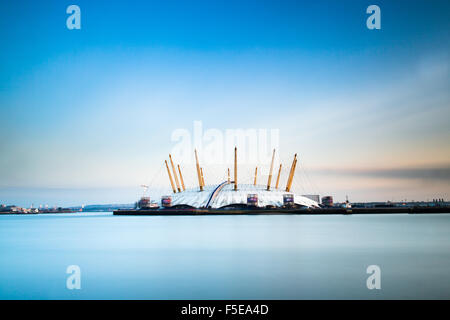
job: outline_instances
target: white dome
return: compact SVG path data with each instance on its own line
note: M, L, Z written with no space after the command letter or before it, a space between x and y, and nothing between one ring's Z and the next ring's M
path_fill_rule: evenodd
M186 205L197 208L204 208L208 207L213 208L220 208L234 204L247 204L247 194L257 194L258 198L258 207L264 207L268 205L279 207L283 206L283 195L288 194L294 194L294 203L302 206L311 207L319 207L319 204L315 201L300 195L299 195L279 189L272 189L269 191L266 190L266 186L260 185L252 185L244 184L238 185L238 190L234 192L234 184L225 182L215 186L205 186L204 191L200 192L198 189L192 190L188 190L178 193L172 195L172 206L179 205Z

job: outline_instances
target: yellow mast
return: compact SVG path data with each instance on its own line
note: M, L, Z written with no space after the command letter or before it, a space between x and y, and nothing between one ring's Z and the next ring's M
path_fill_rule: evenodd
M297 162L296 155L295 156L293 162L291 166L291 168L288 183L286 187L286 191L290 192L292 184L295 171L296 163Z
M254 184L256 187L257 179L257 166L255 169Z
M171 155L169 153L169 157L171 164L171 168L172 166L173 173L175 180L178 192L182 192L181 191L180 187L179 182L175 168L174 163L173 163Z
M165 162L165 163L169 177L169 178L173 192L176 193L176 191L173 181L172 176L169 169L168 164L166 159Z
M292 175L290 184L289 189L290 191L291 187L291 186L293 182L293 180L295 173L297 163L297 159L295 159L294 167Z
M204 188L205 184L204 179L203 170L204 169L200 168L201 175L202 185Z
M289 193L292 185L293 178L295 171L296 164L297 160L297 154L295 154L293 162L291 166L291 168L288 179L286 187L286 191Z
M282 168L282 164L280 164L280 165L277 177L276 184L275 188L278 189L279 182L281 170Z
M237 191L237 147L235 147L234 164L234 190Z
M230 183L230 169L228 168L227 172L228 170L228 183Z
M288 187L290 180L292 172L294 161L295 163L295 157L294 159L291 166L288 176L286 185L286 189L284 190L288 191Z
M184 191L185 191L185 187L184 182L181 171L180 166L181 165L177 165L179 174L180 175L180 179L183 190Z
M195 149L196 166L198 178L199 183L200 191L203 191L202 179L201 176L199 163L198 159L197 150Z
M270 188L272 177L273 168L274 162L275 150L274 148L273 152L271 164L268 180L267 186L267 190L270 190Z

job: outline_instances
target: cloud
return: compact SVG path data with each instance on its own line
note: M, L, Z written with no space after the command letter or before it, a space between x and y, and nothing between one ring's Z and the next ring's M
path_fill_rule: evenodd
M397 168L376 168L354 169L319 169L314 171L320 174L359 177L381 178L404 179L421 180L434 181L432 180L446 181L450 182L450 164L448 165L440 166Z

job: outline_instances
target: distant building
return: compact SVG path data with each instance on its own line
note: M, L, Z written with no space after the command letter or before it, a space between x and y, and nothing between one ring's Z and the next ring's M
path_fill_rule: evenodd
M11 205L9 206L2 206L0 209L0 211L5 212L9 212L14 213L23 212L23 208L15 206L16 205Z
M318 203L320 203L320 196L318 195L302 195L302 196L310 199L317 202Z
M333 201L333 197L331 196L326 196L322 197L322 205L326 206L327 207L332 207L334 205Z
M142 197L137 203L137 208L148 208L150 205L150 197Z

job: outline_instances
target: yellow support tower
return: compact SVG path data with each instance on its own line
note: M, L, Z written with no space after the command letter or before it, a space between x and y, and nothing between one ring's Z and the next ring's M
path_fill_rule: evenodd
M267 190L270 190L270 188L272 177L273 168L274 162L275 150L274 148L273 152L271 164L269 175L268 177Z
M203 187L202 180L201 176L199 163L198 159L197 150L195 149L196 166L198 179L200 190L201 191L203 191Z
M278 189L278 188L280 177L282 166L282 164L280 164L280 165L277 177L276 184L275 188Z
M183 177L181 172L180 165L177 165L179 174L180 175L180 179L183 191L185 191L185 187Z
M175 168L174 163L173 163L171 155L169 153L169 157L171 164L171 168L172 166L173 173L175 180L178 192L181 192L181 190L179 182Z
M286 191L289 192L290 192L295 171L295 169L297 161L297 154L295 154L293 162L291 166L291 168L287 183L286 187Z
M201 175L202 185L204 188L205 184L203 172L203 169L201 168L200 169Z
M166 159L165 162L165 163L169 177L170 182L173 192L176 193L176 190L173 182L172 175L171 175L167 161Z
M234 164L234 190L237 191L237 147L235 147Z

